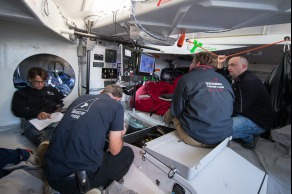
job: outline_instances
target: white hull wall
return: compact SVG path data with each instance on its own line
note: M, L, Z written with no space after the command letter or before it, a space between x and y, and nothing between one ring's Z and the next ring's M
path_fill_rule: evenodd
M0 114L0 126L3 126L20 123L19 118L15 117L11 111L11 102L13 94L16 90L13 84L13 74L16 68L22 61L31 56L39 54L49 54L59 56L68 62L74 70L76 75L76 79L75 86L71 94L64 99L65 106L68 106L78 95L77 85L78 81L78 59L76 53L77 49L75 45L61 38L54 33L47 29L21 24L6 22L0 20L0 24L1 28L0 33L0 85L1 89L0 104L1 109Z

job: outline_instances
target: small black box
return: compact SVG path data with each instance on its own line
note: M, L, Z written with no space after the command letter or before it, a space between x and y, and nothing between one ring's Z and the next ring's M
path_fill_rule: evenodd
M103 61L104 56L100 54L94 54L94 60L99 60Z

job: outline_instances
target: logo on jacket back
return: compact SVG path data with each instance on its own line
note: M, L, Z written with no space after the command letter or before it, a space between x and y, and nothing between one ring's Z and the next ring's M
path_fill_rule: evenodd
M77 119L81 117L79 116L81 116L88 112L92 104L97 100L99 99L97 97L96 99L92 99L81 103L75 107L73 109L71 113L72 113L71 116L71 117Z
M205 84L211 93L212 92L219 92L217 91L222 92L224 88L224 87L222 83L218 81L218 78L213 79L211 82L205 82Z

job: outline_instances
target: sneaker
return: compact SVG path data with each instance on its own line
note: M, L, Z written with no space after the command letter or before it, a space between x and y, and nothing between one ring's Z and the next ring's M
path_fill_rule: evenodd
M84 194L102 194L100 190L96 188L94 188L89 191Z
M38 156L39 163L41 167L44 167L45 163L45 154L47 150L49 145L49 141L44 141L38 146L36 154L37 158Z
M117 182L120 184L124 184L125 180L124 182L124 178L122 178Z
M247 149L251 149L251 150L255 149L256 145L255 147L255 142L250 142L252 143L248 142L245 142L241 144L242 146L243 147Z
M61 193L57 191L52 188L47 184L45 187L45 191L44 194L61 194Z
M255 149L257 141L258 141L259 137L260 136L254 136L254 141L252 142L244 142L240 145L243 145L241 146L247 149L251 149L251 150Z

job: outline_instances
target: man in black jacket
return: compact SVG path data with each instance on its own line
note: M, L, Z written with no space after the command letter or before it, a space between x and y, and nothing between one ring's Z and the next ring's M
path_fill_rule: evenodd
M246 148L254 149L256 144L256 137L260 134L264 132L271 129L273 125L273 111L271 103L271 99L269 94L266 88L260 79L254 74L248 70L248 62L246 58L239 56L230 59L228 63L228 69L229 75L232 80L232 86L235 96L234 106L233 125L233 135L232 135L234 139L243 139L242 146ZM217 58L218 63L217 67L220 71L223 67L227 57L222 55Z
M16 117L20 117L25 119L23 126L23 132L34 145L38 146L42 142L46 140L50 140L51 136L52 136L55 124L48 127L40 131L35 128L29 121L29 119L36 118L43 120L51 117L51 113L53 113L61 110L63 105L62 100L62 94L55 88L51 86L46 86L47 72L43 68L39 67L32 67L28 72L28 80L30 85L24 88L17 90L14 94L12 101L12 110Z
M167 124L171 119L171 114L175 117L173 120L180 137L186 144L199 147L212 147L232 135L232 119L234 95L230 84L223 76L213 70L213 60L208 53L197 53L194 58L193 62L190 66L190 72L181 78L175 90L170 111L164 117Z

